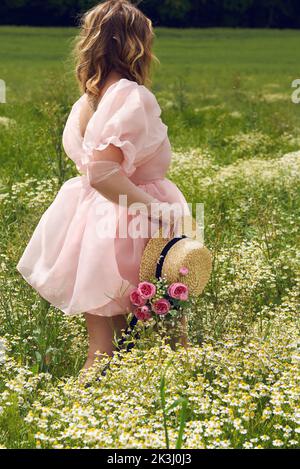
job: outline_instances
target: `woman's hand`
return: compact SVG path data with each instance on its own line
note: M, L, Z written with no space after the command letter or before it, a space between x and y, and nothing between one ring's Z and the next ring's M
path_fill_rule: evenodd
M178 203L173 203L162 202L155 198L155 201L148 204L148 218L150 222L157 223L159 228L163 228L163 233L167 234L171 236L174 235L176 224L178 221L184 215L183 211L183 207Z

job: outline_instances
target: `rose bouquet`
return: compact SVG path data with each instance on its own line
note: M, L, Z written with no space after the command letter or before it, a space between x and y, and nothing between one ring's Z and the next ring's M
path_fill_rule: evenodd
M190 306L190 297L188 288L183 282L178 282L170 284L163 278L158 279L155 279L151 282L140 282L137 288L131 292L130 299L133 306L133 312L137 319L146 322L153 319L157 322L160 320L178 320ZM180 270L181 275L187 275L188 271L184 266Z

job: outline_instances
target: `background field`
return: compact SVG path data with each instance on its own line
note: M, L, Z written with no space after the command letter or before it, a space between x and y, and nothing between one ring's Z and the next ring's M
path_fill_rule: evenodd
M162 65L155 72L153 87L164 110L164 117L170 128L170 137L175 148L193 147L205 144L218 148L220 163L225 163L231 162L230 152L221 144L221 139L238 131L261 130L268 135L276 138L286 130L294 130L297 125L298 109L291 101L291 83L297 76L296 64L299 58L298 45L299 31L231 30L214 29L202 30L174 30L158 29L156 51ZM49 112L46 106L56 104L66 115L70 106L78 96L69 54L74 33L74 29L38 29L1 27L0 31L1 45L1 78L6 81L8 88L8 104L0 107L2 115L18 119L19 126L18 133L25 131L24 139L18 139L16 151L12 153L8 133L3 131L1 159L2 172L9 168L8 174L16 162L19 175L30 169L30 174L44 175L49 158L33 157L37 150L37 142L42 143L41 133L45 136L47 147L44 151L51 153L52 149L49 145L49 133L43 131ZM201 112L200 108L208 105L225 106L227 111L243 111L242 119L225 118L219 122L221 111ZM26 121L26 128L21 127Z
M186 423L182 447L240 447L299 447L299 375L297 352L299 336L299 146L299 107L291 102L291 83L297 76L300 55L298 31L209 29L205 30L157 29L156 52L162 64L154 72L153 89L161 106L174 152L173 164L168 175L183 191L188 201L205 203L206 243L214 253L214 270L210 284L193 309L190 321L190 338L193 345L186 354L182 349L174 353L147 330L144 338L119 367L117 360L107 377L86 391L75 380L86 350L85 330L82 318L67 318L39 298L17 274L15 266L41 215L54 198L62 182L76 174L73 164L66 159L61 147L63 125L73 103L79 97L69 55L75 30L0 27L0 78L7 82L7 104L0 104L0 215L1 219L0 330L2 349L0 353L0 439L4 447L165 447L167 443L163 414L166 418L171 448L176 445L180 423ZM179 398L171 409L166 408Z

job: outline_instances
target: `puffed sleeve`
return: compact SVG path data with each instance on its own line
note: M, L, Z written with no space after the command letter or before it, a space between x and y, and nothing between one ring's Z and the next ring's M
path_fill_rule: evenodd
M131 81L123 79L105 93L95 113L92 117L87 129L84 144L85 153L83 157L82 163L87 165L87 171L92 176L97 173L97 177L103 179L121 167L127 176L131 176L137 167L145 161L162 143L167 135L167 128L160 119L161 110L154 95L145 87ZM100 163L93 161L93 153L95 149L101 151L107 148L110 144L117 146L122 150L124 158L122 164L104 161Z

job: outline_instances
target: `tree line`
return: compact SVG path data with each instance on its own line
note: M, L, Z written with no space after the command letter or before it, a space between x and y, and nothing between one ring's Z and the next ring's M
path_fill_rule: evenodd
M250 27L273 28L300 28L300 0L141 0L143 1L133 0L133 3L138 3L140 9L151 18L155 26L182 27ZM77 24L79 15L99 2L91 0L0 0L0 24L55 26L72 26Z

